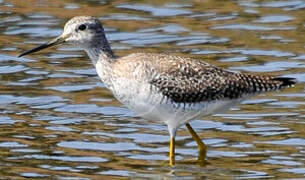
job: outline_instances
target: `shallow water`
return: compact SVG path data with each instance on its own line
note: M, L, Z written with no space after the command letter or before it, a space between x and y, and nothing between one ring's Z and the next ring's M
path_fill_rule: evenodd
M33 0L24 1L12 0L0 0L0 92L0 177L4 179L100 179L104 178L173 179L272 179L305 178L305 120L305 92L304 14L305 0L259 1L252 0L234 1L140 1L101 1L93 0L81 1L65 0L52 2ZM179 130L177 140L177 167L168 167L169 136L165 125L158 124L135 117L133 113L117 102L99 79L85 53L68 45L50 49L22 58L15 58L20 52L27 50L60 34L65 21L76 15L92 15L101 19L113 48L118 55L124 55L134 52L160 52L173 53L181 56L192 57L235 71L267 74L294 77L300 82L296 87L279 92L263 94L245 101L224 114L219 114L191 122L208 147L208 165L201 167L192 162L196 159L198 151L194 142L184 127Z

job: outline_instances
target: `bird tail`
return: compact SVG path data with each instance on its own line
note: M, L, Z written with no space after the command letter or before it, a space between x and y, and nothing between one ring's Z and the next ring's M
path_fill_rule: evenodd
M295 78L285 77L276 77L272 79L272 80L276 81L281 82L279 89L280 87L280 89L288 87L293 87L297 82Z
M247 75L242 78L245 83L248 87L249 90L250 88L250 93L256 93L272 91L284 89L285 88L294 86L297 82L295 78L285 77L281 77L263 76L251 75Z

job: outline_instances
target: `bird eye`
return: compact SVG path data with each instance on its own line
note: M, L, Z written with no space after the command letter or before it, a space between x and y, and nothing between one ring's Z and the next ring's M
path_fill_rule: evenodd
M87 26L83 24L79 26L78 29L79 30L83 31L84 30L88 27Z

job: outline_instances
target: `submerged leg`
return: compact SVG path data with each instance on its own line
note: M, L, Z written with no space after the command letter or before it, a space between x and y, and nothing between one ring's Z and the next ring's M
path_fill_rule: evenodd
M170 166L174 166L175 164L175 137L173 137L175 136L171 137L170 144L170 152L169 157L170 155Z
M188 130L192 136L193 138L196 142L198 146L199 152L198 160L199 164L203 165L204 163L205 165L206 159L207 148L206 146L201 140L199 136L197 134L193 129L189 123L186 123L186 126Z

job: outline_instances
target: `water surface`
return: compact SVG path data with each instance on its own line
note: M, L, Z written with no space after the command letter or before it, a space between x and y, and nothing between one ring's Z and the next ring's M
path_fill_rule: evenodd
M0 2L0 92L0 176L6 179L100 179L105 178L174 179L272 179L305 178L305 126L304 122L305 92L304 14L305 0L290 1L286 0L278 1L267 0L257 1L161 1L99 1L93 0L81 1L65 0L52 2L33 0L26 1L4 0ZM196 145L184 127L178 130L176 153L178 164L175 168L168 167L169 136L166 126L135 117L133 113L116 101L97 76L86 54L79 49L67 45L53 48L22 58L15 58L18 54L59 35L65 22L75 15L92 15L102 20L109 40L116 54L121 56L136 52L162 52L196 58L235 71L294 77L301 83L295 87L279 92L263 94L245 101L224 114L209 116L201 120L192 121L192 124L208 147L208 164L202 168L194 163L198 152Z

